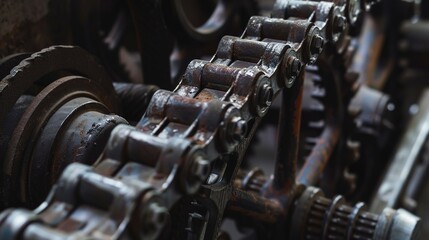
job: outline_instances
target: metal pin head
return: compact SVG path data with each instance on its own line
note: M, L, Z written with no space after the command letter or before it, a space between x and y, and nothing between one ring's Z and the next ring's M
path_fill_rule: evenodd
M299 75L302 69L302 63L298 58L294 56L290 56L287 61L287 78L286 85L289 89L292 86L295 80Z
M334 18L334 26L333 24L334 29L333 29L335 33L339 33L345 30L347 23L347 21L345 17L341 15L336 15Z
M268 107L270 107L272 103L274 92L270 84L266 83L261 86L259 90L258 100L258 104L263 108Z
M240 117L233 117L230 121L228 125L228 133L232 140L237 141L237 142L242 140L244 137L247 131L247 122L245 121Z
M320 54L322 52L324 44L324 38L319 35L314 35L311 40L310 46L310 50L311 54Z

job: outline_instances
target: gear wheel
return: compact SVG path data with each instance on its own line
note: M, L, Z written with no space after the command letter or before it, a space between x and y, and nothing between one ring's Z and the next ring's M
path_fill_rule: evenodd
M36 206L45 198L50 188L65 167L72 162L79 162L91 164L95 161L103 149L111 130L117 125L127 121L113 113L120 113L120 101L116 94L108 74L95 58L79 47L57 46L44 49L29 56L27 54L14 56L3 61L1 72L9 72L0 82L0 152L2 160L1 177L1 187L2 207L6 207L19 205ZM11 66L19 62L15 67Z
M355 176L351 175L347 170L348 165L352 164L356 159L344 159L337 157L346 155L350 150L348 146L349 136L347 128L349 122L353 122L353 116L348 115L347 108L350 101L355 94L357 78L350 77L355 75L346 72L348 61L343 59L346 54L336 55L331 59L319 58L317 63L306 68L305 77L303 103L299 160L298 164L303 168L305 163L314 159L318 159L312 161L320 161L326 167L323 173L322 179L307 179L302 174L300 179L303 184L310 185L320 184L321 188L329 195L339 191L345 193L340 189L349 189L353 190L355 185ZM338 183L344 184L346 182L345 187Z

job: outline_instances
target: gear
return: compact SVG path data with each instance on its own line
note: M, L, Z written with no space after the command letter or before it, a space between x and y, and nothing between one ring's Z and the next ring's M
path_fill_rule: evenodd
M11 71L0 82L0 122L2 126L0 132L0 142L2 162L2 182L1 186L2 202L2 207L15 206L23 204L29 206L36 206L45 198L50 188L65 167L71 162L93 163L101 152L113 127L120 123L127 123L123 118L110 114L120 112L119 101L108 75L97 61L85 51L77 47L58 46L45 49L30 56L26 55L18 55L9 59L4 63L21 62L11 69L11 64L1 64L2 71Z

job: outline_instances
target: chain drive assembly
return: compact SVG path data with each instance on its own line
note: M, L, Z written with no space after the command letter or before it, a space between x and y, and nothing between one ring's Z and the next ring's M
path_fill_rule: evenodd
M116 116L114 127L109 125L110 138L98 159L90 154L92 166L82 163L72 163L66 167L43 203L33 211L22 209L9 209L0 214L0 237L8 239L221 239L220 227L224 216L231 212L261 224L267 239L414 239L418 231L419 219L403 210L386 209L379 215L366 212L363 202L353 206L347 205L343 197L325 198L320 189L311 186L319 179L305 171L323 171L327 161L311 162L316 153L312 152L299 171L306 175L296 174L297 168L305 69L315 75L318 64L329 63L338 80L321 77L324 86L337 85L341 101L348 102L356 89L354 78L346 78L348 65L355 50L350 34L358 34L364 13L373 2L360 0L304 1L277 1L271 17L251 17L241 37L224 36L221 40L211 61L196 60L192 61L174 91L159 90L154 93L145 113L135 126L128 125L126 120ZM281 98L281 103L277 159L268 159L276 166L272 177L240 171L244 155L262 118L266 115L276 97ZM336 143L344 122L327 122L327 140ZM25 69L13 68L8 76L11 80L25 73ZM64 47L54 47L44 52L69 51ZM37 196L38 186L29 189L30 196ZM37 55L26 58L26 62L36 61ZM14 85L4 85L1 81L0 90ZM346 106L331 106L338 109Z

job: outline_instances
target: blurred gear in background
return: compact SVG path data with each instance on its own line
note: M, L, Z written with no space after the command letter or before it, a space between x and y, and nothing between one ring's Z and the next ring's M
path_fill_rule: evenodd
M429 1L425 0L142 0L34 0L1 0L0 8L0 239L353 239L429 239L428 137L429 133Z

